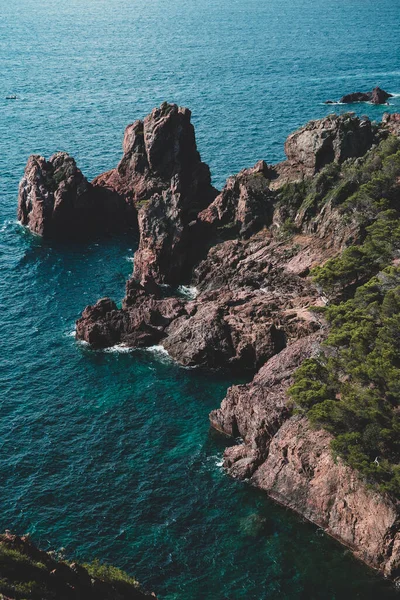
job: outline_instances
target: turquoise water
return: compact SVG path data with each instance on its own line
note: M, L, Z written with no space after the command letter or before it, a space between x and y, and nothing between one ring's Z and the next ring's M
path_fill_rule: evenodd
M65 548L65 555L87 560L97 557L129 570L164 600L367 599L398 597L394 590L353 559L350 553L310 525L267 500L263 494L225 476L220 465L225 441L208 430L208 412L219 405L232 379L179 368L158 352L96 352L76 343L71 333L83 306L107 294L121 300L136 241L128 236L73 245L45 244L24 231L15 223L17 188L28 154L68 150L89 177L117 164L124 126L166 99L191 107L201 155L210 164L215 184L220 186L228 175L263 158L272 163L283 158L283 140L292 129L333 109L322 102L351 91L380 85L391 92L400 92L398 19L400 4L392 0L275 1L193 0L78 0L45 2L0 0L0 301L1 305L0 528L30 533L45 548ZM356 104L356 112L378 119L387 108ZM395 97L389 110L400 110L400 97ZM17 101L5 101L5 95L18 94Z

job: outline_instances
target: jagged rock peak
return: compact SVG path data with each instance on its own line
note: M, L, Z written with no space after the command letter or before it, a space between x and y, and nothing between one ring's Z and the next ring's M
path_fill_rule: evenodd
M174 284L179 282L189 274L199 250L200 242L197 229L193 226L196 221L198 213L210 204L218 192L212 187L209 168L201 159L196 147L194 129L191 123L191 112L174 104L164 103L145 118L143 122L138 121L127 128L124 141L125 155L117 169L119 180L123 179L125 188L131 186L139 210L138 217L140 240L134 263L134 277L142 283L150 278L157 283Z
M178 180L180 184L190 185L192 178L206 186L211 186L211 178L208 166L201 161L196 145L194 128L191 122L191 111L186 108L164 102L159 108L155 108L151 113L142 120L138 120L126 127L123 143L124 155L116 168L97 177L93 182L94 186L105 187L121 194L134 204L147 201L155 194L159 194L171 187L171 180Z
M191 122L191 112L188 108L179 107L175 104L169 104L165 102L159 108L155 108L143 121L139 120L126 128L123 142L124 158L120 164L119 169L123 168L126 160L132 158L137 162L139 167L144 166L164 179L171 179L176 173L180 174L189 166L201 160L196 147L194 128Z

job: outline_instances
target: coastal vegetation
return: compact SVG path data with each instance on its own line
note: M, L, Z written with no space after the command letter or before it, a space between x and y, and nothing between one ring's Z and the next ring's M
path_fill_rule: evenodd
M326 202L327 198L340 205L342 219L356 219L361 230L360 243L349 246L338 256L311 271L314 281L331 301L327 306L319 309L329 324L329 335L319 356L305 361L295 373L290 395L298 410L305 413L313 425L323 427L333 434L332 450L379 488L397 498L400 496L400 268L397 264L400 250L399 178L400 174L400 140L390 137L364 157L344 168L336 178L336 183L321 199L314 188L313 205ZM335 179L334 169L329 166L328 171Z
M0 598L19 600L29 599L34 600L74 599L79 598L102 600L138 600L149 596L141 588L136 580L121 570L113 566L104 564L97 560L82 566L76 563L69 564L61 557L39 550L28 537L20 537L7 533L0 536Z

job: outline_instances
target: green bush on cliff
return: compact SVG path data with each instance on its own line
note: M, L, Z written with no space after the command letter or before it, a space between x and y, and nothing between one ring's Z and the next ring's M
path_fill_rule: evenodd
M400 250L400 224L398 211L392 209L381 211L371 225L366 228L366 237L364 243L358 246L351 246L343 251L341 255L326 262L323 266L315 268L312 273L315 282L327 293L334 293L342 290L351 284L356 285L366 280L371 274L378 271L390 262Z
M332 445L333 451L368 478L379 483L381 490L389 492L396 497L400 496L400 267L387 268L358 289L352 299L325 308L324 313L330 325L330 332L326 342L324 352L318 357L305 361L294 375L294 383L290 389L290 396L300 410L305 412L313 425L323 427L335 436Z
M328 202L335 206L339 206L344 220L355 220L360 224L366 227L373 222L379 212L397 207L397 196L395 186L396 180L400 173L400 139L391 135L377 146L372 148L364 157L348 160L340 166L336 163L331 163L325 167L312 179L294 183L288 183L279 190L278 205L282 213L282 220L289 219L295 221L297 213L303 213L307 219L312 220Z
M87 563L83 565L91 576L111 584L120 583L125 583L131 586L139 587L139 584L136 579L135 579L120 569L111 565L105 564L96 559L90 563Z

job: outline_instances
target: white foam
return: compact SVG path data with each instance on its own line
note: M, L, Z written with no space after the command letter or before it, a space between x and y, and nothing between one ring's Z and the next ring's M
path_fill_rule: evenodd
M64 335L67 337L75 337L76 335L76 330L73 330L73 331L65 333Z
M22 225L18 220L5 220L0 230L0 232L5 232L9 227L10 226L19 225L23 226Z
M125 344L121 343L122 344L117 344L111 347L103 349L103 352L108 353L129 353L135 350L134 348L130 347Z
M161 345L153 345L143 349L145 350L152 353L170 357L170 356L167 350Z
M132 256L126 256L125 259L126 261L131 262L133 263L134 261L134 257Z
M89 343L87 341L83 340L79 340L81 339L77 340L76 339L76 343L81 346L89 346Z
M196 298L198 294L198 290L197 287L193 286L186 286L182 285L178 287L178 292L183 296L191 300Z

